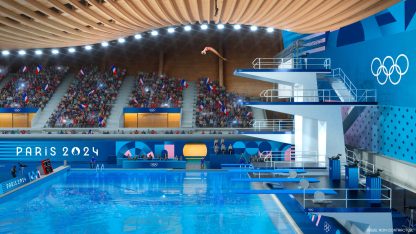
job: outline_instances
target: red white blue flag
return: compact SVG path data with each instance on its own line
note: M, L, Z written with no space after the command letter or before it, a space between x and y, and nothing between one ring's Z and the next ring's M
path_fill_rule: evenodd
M41 72L42 68L42 66L41 65L37 65L36 70L36 74L39 74Z
M29 101L29 99L26 93L24 93L23 96L23 101L26 103L30 102Z
M23 74L24 73L28 71L28 67L26 66L25 65L22 69Z
M188 88L189 85L186 80L181 80L181 86L187 88Z
M88 105L86 104L81 104L78 106L82 109L84 109L88 107Z
M117 75L117 69L115 65L113 65L111 69L111 70L113 74L113 75Z
M47 83L44 88L44 91L47 91L49 87L49 85Z
M82 68L81 67L79 74L83 76L85 75L85 74Z

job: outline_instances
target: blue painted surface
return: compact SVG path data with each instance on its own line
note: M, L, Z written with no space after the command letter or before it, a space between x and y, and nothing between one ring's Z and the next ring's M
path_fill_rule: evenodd
M159 171L155 172L139 171L120 171L95 173L90 171L75 171L71 171L38 186L34 186L25 192L13 194L13 199L9 199L0 205L0 219L2 223L0 227L0 233L25 233L29 232L38 233L95 233L99 230L110 233L132 232L137 233L288 233L294 233L288 222L271 197L261 200L258 195L235 194L230 191L234 189L248 189L250 184L235 184L229 180L235 177L230 173L212 172L189 172ZM275 226L272 220L280 220L279 225ZM25 220L17 223L18 220Z
M0 184L0 194L2 194L14 189L15 189L29 182L29 180L27 177L23 176L22 177L18 177L5 181Z
M282 68L280 69L237 69L234 71L234 75L236 73L251 72L250 73L256 72L260 73L269 72L304 72L323 73L330 73L333 71L330 69L306 69L296 68L290 69L286 68ZM323 65L319 66L322 67Z
M335 180L340 180L341 178L341 173L340 160L337 160L329 159L329 176L330 180L334 181Z
M0 108L0 113L36 113L38 110L38 108Z
M312 195L316 192L319 191L327 195L335 195L337 194L335 190L329 189L322 189L318 190L314 189L309 189L305 190L301 189L280 189L278 190L235 190L234 193L241 194L303 194Z
M380 204L381 202L381 193L382 195L381 188L381 178L379 177L375 177L367 176L366 179L366 198L372 200L368 200L368 203L371 204Z
M244 102L243 105L319 105L326 106L330 105L349 106L356 105L367 106L371 106L376 105L379 103L377 102Z
M230 169L229 172L249 173L289 173L290 171L294 171L298 173L305 173L307 172L303 169Z
M181 169L185 169L186 167L186 161L166 160L130 160L124 159L122 162L122 168L128 169L141 168L164 168Z
M346 188L358 188L359 184L359 170L357 166L351 166L345 165L345 184Z
M127 107L123 108L123 110L124 113L179 113L181 112L181 108L140 108Z
M302 180L305 180L311 183L318 183L319 181L318 179L314 178L259 178L261 179L253 178L247 178L245 179L232 179L232 181L241 182L281 182L294 183L298 183Z

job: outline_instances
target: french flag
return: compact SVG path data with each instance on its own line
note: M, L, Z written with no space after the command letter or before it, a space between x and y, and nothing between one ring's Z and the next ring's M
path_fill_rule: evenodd
M224 106L223 105L221 109L222 111L225 115L228 115L228 111L226 107Z
M212 91L213 90L213 86L209 84L207 86L208 91Z
M209 77L207 77L205 81L205 84L208 85L210 81Z
M81 104L78 106L82 109L84 109L88 107L88 105L86 104Z
M111 69L111 70L113 74L113 75L117 75L117 69L115 65L113 65Z
M82 68L81 68L79 72L80 75L84 76L85 74Z
M133 102L136 104L140 104L139 103L136 98L133 98Z
M89 96L95 93L95 90L94 89L92 90L88 93L88 97Z
M36 68L36 73L37 75L41 72L42 68L41 64L40 66L39 64Z
M218 101L218 105L219 103L222 107L223 105L223 103L219 100Z
M49 87L49 85L47 83L44 88L44 91L47 91Z
M24 93L23 96L23 101L26 103L30 102L29 101L29 99L26 93Z
M187 80L181 80L181 86L187 88L188 88L189 84L185 81Z
M144 85L144 82L142 78L140 78L139 81L142 86Z
M199 108L201 112L204 108L203 104L200 104L199 107Z
M98 121L100 126L103 126L104 122L104 118L100 116L99 118L98 116Z
M25 65L22 69L23 74L24 73L28 71L28 67L26 66Z

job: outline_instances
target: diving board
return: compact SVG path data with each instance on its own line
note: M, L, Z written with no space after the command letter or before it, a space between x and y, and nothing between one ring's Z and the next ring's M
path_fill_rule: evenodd
M335 195L337 194L336 191L335 191L331 189L309 189L305 190L301 189L281 189L277 190L237 190L233 191L234 193L241 194L294 194L294 195L298 194L303 194L312 195L319 191L320 192L324 193L326 195Z
M251 168L254 166L251 164L221 164L221 167L229 167L244 168Z
M314 178L259 178L261 179L255 178L242 178L240 179L231 179L231 181L238 182L267 182L290 183L298 183L302 180L305 180L311 183L316 183L320 182L318 179Z

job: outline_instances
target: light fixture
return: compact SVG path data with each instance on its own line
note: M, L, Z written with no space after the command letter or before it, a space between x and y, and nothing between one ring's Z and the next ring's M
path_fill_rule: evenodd
M218 24L217 27L217 29L221 30L225 28L224 24Z
M106 47L110 44L109 43L105 41L101 43L102 47Z
M10 55L10 51L6 50L3 50L2 53L3 56L7 56Z
M270 33L274 32L274 28L270 27L269 27L265 30L269 33Z
M185 25L187 26L184 26L184 30L187 31L189 31L193 28L189 25Z
M83 48L86 48L84 49L88 51L92 49L92 46L91 45L87 45Z
M174 33L175 31L176 30L172 27L171 27L167 29L167 32L170 33Z
M59 53L59 50L57 49L53 49L52 48L51 53L55 55Z
M26 51L24 50L19 50L18 53L20 55L25 55L26 53Z
M208 25L207 24L203 24L200 26L201 30L207 30L208 29Z
M70 53L74 53L76 51L75 48L71 47L72 48L68 48L68 52Z
M240 30L241 29L241 25L237 24L232 27L236 30Z
M135 37L133 38L137 39L141 39L143 37L139 34L137 34L133 36Z
M253 24L250 28L251 31L257 31L258 27L254 25Z
M157 36L159 34L158 31L154 30L152 30L151 33L152 36Z
M118 41L120 43L124 43L125 41L125 39L123 38L119 38Z
M42 50L35 50L35 55L42 55L43 54Z

